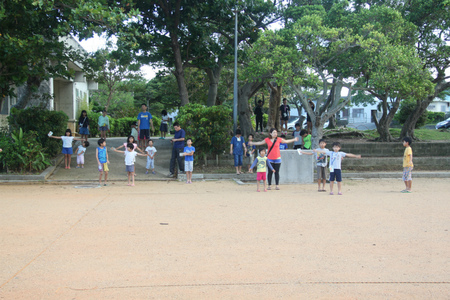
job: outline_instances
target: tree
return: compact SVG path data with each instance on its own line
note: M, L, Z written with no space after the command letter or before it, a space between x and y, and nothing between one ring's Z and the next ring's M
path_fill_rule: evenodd
M14 95L14 87L26 84L31 88L36 88L44 80L54 77L69 78L73 75L67 67L68 61L79 61L80 57L78 53L66 45L59 38L72 34L84 38L90 37L95 32L99 33L105 30L111 33L119 31L122 26L124 20L131 18L136 12L130 9L124 10L130 4L125 2L123 6L108 7L103 1L77 2L66 0L55 1L45 0L40 1L25 0L21 1L3 1L0 14L0 98L3 102L4 97ZM22 102L18 103L17 107L26 107L28 98L24 98Z
M106 49L101 49L86 59L84 67L86 72L86 77L97 82L106 85L107 98L105 108L107 111L114 96L123 80L128 80L135 79L142 76L139 72L140 64L136 63L132 57L126 52L121 49L110 51Z

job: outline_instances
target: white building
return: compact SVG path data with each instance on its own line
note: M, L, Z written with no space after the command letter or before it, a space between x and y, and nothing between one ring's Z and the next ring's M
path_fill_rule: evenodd
M49 94L50 98L46 106L50 110L63 111L68 115L69 119L68 127L74 131L76 130L76 122L82 107L88 107L89 102L89 90L98 90L98 83L86 79L80 62L69 62L67 67L75 72L74 77L70 79L60 78L51 78L47 81L42 82L39 88L38 94ZM7 97L0 108L0 126L6 126L7 122L6 118L10 113L11 107L17 103L17 98L13 97ZM60 39L68 45L82 52L86 52L78 42L72 36L68 36ZM30 102L28 106L38 105L42 103L42 97ZM16 94L20 94L20 87L16 89Z

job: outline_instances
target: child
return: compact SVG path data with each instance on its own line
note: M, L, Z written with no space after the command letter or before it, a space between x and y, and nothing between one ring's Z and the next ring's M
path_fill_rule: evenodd
M64 136L56 137L58 136L52 136L53 133L50 131L48 135L50 138L61 139L63 142L63 146L62 153L64 154L65 162L65 169L70 169L71 159L71 155L73 154L73 150L72 145L73 140L78 140L82 141L84 139L79 139L72 136L71 129L67 129Z
M325 187L327 175L327 155L324 153L316 152L317 171L318 187L318 192L326 192ZM324 139L320 139L319 142L319 148L315 150L324 150L326 145L326 143ZM322 182L322 189L321 186L321 180Z
M236 129L236 135L231 139L230 146L230 154L235 156L234 157L234 165L236 169L236 174L239 175L241 174L241 170L243 162L242 161L243 154L247 152L245 141L243 137L241 135L241 131L240 129Z
M355 155L350 153L340 152L341 146L339 142L334 142L332 146L334 151L330 151L327 149L314 149L313 152L320 153L324 153L328 156L330 156L330 162L329 166L330 170L330 195L334 195L333 190L334 181L336 180L338 184L338 195L342 195L341 186L342 179L341 172L341 160L345 157L357 158L361 158L361 155Z
M294 142L294 144L293 149L301 149L304 143L303 141L303 137L301 135L301 131L300 129L301 127L299 123L296 123L295 126L295 131L293 131L293 138L298 138L298 140Z
M103 110L102 114L98 119L98 129L101 135L101 138L105 140L106 140L106 132L109 131L109 117L108 119L106 110Z
M279 148L280 146L280 150L287 150L288 148L288 144L286 143L280 143ZM282 139L285 139L286 137L283 133L281 136Z
M86 110L82 110L81 114L78 121L79 121L79 133L84 140L86 141L88 140L89 130L89 117L88 119Z
M251 146L248 144L252 142L254 137L253 134L249 134L248 137L248 141L246 144L246 146L247 150L246 155L248 162L249 173L253 173L253 169L251 168L250 167L254 160L254 154L256 150L256 146Z
M162 115L161 117L160 134L160 139L165 139L166 135L168 131L169 116L168 115L166 110L162 110L161 115Z
M109 170L108 166L109 160L106 145L106 141L102 138L98 140L98 145L100 146L96 148L96 156L98 164L98 169L100 173L99 180L99 188L101 185L101 181L103 173L105 174L104 181L104 186L108 185L107 184L107 179Z
M187 145L184 149L183 153L185 157L185 170L187 181L186 183L191 184L192 182L193 164L194 158L193 156L195 152L195 147L192 146L192 139L188 138L186 142L188 144Z
M153 147L153 140L149 139L147 149L146 147L145 152L147 152L147 162L146 169L147 169L145 174L148 174L150 167L152 170L152 174L155 174L154 165L154 158L155 154L157 151L155 147Z
M265 166L269 166L269 167L272 172L277 172L273 168L268 159L266 156L266 152L264 148L260 148L259 151L259 156L255 159L253 163L249 169L253 169L256 165L257 167L257 192L260 192L260 181L263 180L264 186L264 191L267 192L267 184L266 177L267 167Z
M411 193L412 185L412 175L411 175L413 168L413 156L412 149L410 146L413 140L409 137L404 137L403 140L403 145L405 148L403 159L403 180L405 184L406 189L401 191L403 193Z
M78 147L77 156L77 167L75 168L80 168L80 164L82 169L83 167L84 169L84 156L86 149L89 145L89 142L87 141L83 141L81 146L80 144Z
M311 134L309 134L306 130L302 130L300 134L302 138L303 142L303 149L305 149L309 150L311 147Z
M138 135L137 128L136 130L137 124L135 123L133 123L131 127L132 127L131 132L131 134L129 135L133 136L135 141L138 139Z
M122 151L118 150L113 147L111 149L116 152L123 153L125 154L125 160L126 170L128 174L128 186L135 186L134 180L135 166L134 168L135 159L137 155L142 156L146 156L148 155L141 154L134 151L134 146L132 143L128 143L126 151Z

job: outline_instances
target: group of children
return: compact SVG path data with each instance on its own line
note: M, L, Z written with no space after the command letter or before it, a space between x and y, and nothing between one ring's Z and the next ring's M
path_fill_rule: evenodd
M338 190L338 195L342 195L342 182L341 163L344 157L355 158L361 158L361 155L357 155L340 151L341 150L341 146L339 142L334 142L332 145L332 151L325 148L326 144L326 140L322 139L319 142L319 148L315 149L310 152L302 151L299 147L297 150L299 154L316 155L316 166L317 174L318 192L326 192L325 186L327 179L327 174L328 156L329 158L329 167L330 173L329 177L330 187L330 195L334 195L333 189L335 180L337 182ZM273 172L276 172L266 157L266 148L259 148L259 155L248 168L250 173L256 165L257 169L257 192L260 192L260 181L263 181L264 187L264 191L267 192L267 183L266 179L267 167ZM403 180L405 184L405 189L400 192L405 193L411 193L412 181L411 173L413 168L412 155L412 150L410 146L412 142L411 138L405 137L402 141L405 148L403 159ZM255 152L255 146L247 146L248 152L247 154L250 155ZM253 135L249 135L249 144L252 145ZM235 163L240 160L235 158Z
M156 174L154 161L157 150L153 145L153 140L149 139L145 151L143 151L139 148L133 135L130 135L124 144L116 148L112 147L111 150L119 153L123 153L125 158L126 171L128 176L128 186L135 186L134 176L135 178L135 162L136 156L143 156L147 157L146 172L145 174L149 174L150 170L152 174ZM70 129L67 129L64 136L53 136L53 132L49 132L48 136L51 138L60 139L63 141L63 147L62 152L65 156L65 169L70 169L71 157L73 153L72 144L74 140L82 141L82 144L78 146L77 153L77 168L84 168L84 155L89 145L89 142L83 139L73 137ZM98 167L100 173L99 180L99 186L102 186L102 179L104 174L103 186L107 185L109 159L106 145L106 141L103 137L97 141L98 145L96 149L96 156ZM188 138L186 142L187 145L184 149L183 156L185 156L185 170L187 178L187 183L192 183L192 179L193 165L195 149L192 145L192 139ZM123 152L121 148L126 148Z

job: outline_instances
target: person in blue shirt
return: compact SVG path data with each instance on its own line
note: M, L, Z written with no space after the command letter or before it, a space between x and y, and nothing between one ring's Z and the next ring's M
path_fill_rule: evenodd
M288 148L288 144L286 143L280 143L280 150L287 150ZM286 139L286 137L283 133L281 136L281 138Z
M179 154L183 152L184 146L185 136L185 132L177 121L173 125L175 132L174 137L171 141L173 145L172 152L172 154L170 164L170 172L169 177L173 177L174 175L175 165L175 161L178 161L178 166L181 172L185 172L184 171L183 157Z
M234 165L236 168L236 174L239 175L241 174L241 170L243 162L242 158L243 158L244 153L248 152L247 151L245 141L243 137L241 135L241 129L236 129L236 135L231 139L230 146L230 154L235 156L234 157Z
M147 107L146 103L141 105L142 112L139 113L137 117L138 123L139 142L139 146L143 151L147 144L147 141L150 137L150 124L153 132L154 132L154 128L152 119L152 115L148 112L147 111Z
M185 170L187 181L186 183L190 184L192 183L192 179L193 167L195 147L192 146L192 139L188 138L186 141L187 146L185 148L184 146L184 151L183 155L185 158Z

